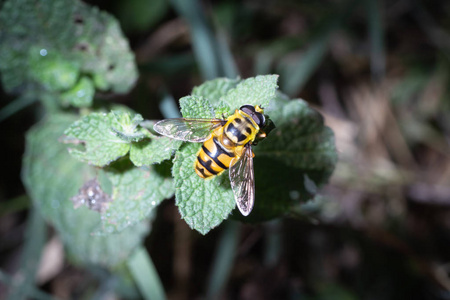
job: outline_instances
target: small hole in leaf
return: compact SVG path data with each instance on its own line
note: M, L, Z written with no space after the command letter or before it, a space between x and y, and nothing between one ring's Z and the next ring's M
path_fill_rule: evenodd
M89 45L85 44L81 43L82 44L77 44L76 47L76 49L81 51L83 52L87 52L89 47L87 46Z
M84 21L82 17L83 16L77 15L75 15L74 18L74 22L75 24L79 24L80 25L84 23Z
M115 65L111 64L108 66L108 70L111 71L115 69Z

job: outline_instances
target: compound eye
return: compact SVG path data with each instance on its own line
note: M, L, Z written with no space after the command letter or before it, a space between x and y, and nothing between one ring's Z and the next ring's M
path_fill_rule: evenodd
M263 127L265 125L266 119L265 121L265 116L262 114L258 113L258 116L260 121L259 126Z
M240 110L248 114L249 115L253 115L251 114L255 113L255 108L253 106L249 105L244 105L240 107Z
M262 127L265 123L265 118L263 114L255 112L256 113L251 114L252 119L254 120L257 125Z

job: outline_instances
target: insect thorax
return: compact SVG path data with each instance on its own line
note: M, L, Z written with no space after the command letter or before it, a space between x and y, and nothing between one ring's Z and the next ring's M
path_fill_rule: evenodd
M251 118L246 114L241 111L236 111L233 115L229 117L227 122L224 127L224 135L230 140L237 145L244 145L250 142L254 142L255 137L259 130L259 128Z

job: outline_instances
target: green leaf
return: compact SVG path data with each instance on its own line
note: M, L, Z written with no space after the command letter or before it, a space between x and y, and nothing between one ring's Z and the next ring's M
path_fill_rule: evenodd
M193 90L193 95L180 99L183 117L200 118L211 118L217 115L218 111L237 109L244 104L261 105L266 108L266 112L276 127L266 138L253 148L256 155L254 161L256 192L256 202L252 214L244 219L238 212L234 217L251 221L260 221L267 220L287 214L293 207L314 197L319 187L326 183L337 161L333 132L324 125L322 116L301 100L288 100L286 96L276 92L277 75L268 75L244 80L239 82L222 79L210 81ZM201 179L194 173L194 162L202 144L188 143L180 148L176 153L172 172L175 182L176 204L179 208L182 218L194 229L204 234L219 224L230 215L235 206L233 193L230 188L228 171L210 180ZM219 101L209 101L210 97L217 99L220 95ZM219 91L213 90L219 87Z
M253 148L255 155L254 161L256 192L255 206L251 214L245 221L264 221L288 213L293 206L311 199L317 193L317 189L327 182L337 162L337 155L333 132L323 124L323 118L318 112L309 107L307 103L302 100L287 100L280 95L273 102L268 113L276 126L269 136Z
M113 201L109 206L107 210L102 217L102 231L108 233L123 231L127 227L132 226L142 220L150 216L154 209L166 198L170 198L174 193L173 181L170 175L170 168L165 164L156 165L149 167L136 168L128 159L122 159L105 168L105 173L113 185Z
M76 0L41 1L37 0L8 0L2 2L2 8L0 12L0 53L0 73L3 86L7 92L30 95L34 97L55 99L59 100L61 93L73 88L78 82L79 73L92 78L96 88L119 93L127 92L135 83L138 75L134 57L117 21L110 15L97 8Z
M118 137L127 142L136 142L141 140L144 138L149 136L147 131L142 129L138 127L143 120L142 116L139 114L134 114L133 118L131 119L130 113L119 110L120 111L113 111L109 114L113 114L116 120L119 125L111 128L116 133Z
M221 175L209 180L205 180L199 177L194 171L194 163L197 153L201 146L201 143L189 143L184 146L176 154L172 171L175 183L175 191L176 203L182 217L191 228L196 230L203 234L207 233L213 228L217 226L226 218L227 218L235 206L235 202L228 178L228 172L225 172Z
M210 103L214 106L215 114L214 118L223 118L223 116L227 116L233 112L229 105L221 100L229 91L236 87L240 80L240 79L217 78L206 82L199 86L193 89L192 96L203 97L209 100Z
M217 79L210 80L205 82L199 86L194 88L192 92L192 96L201 96L207 99L214 105L218 104L219 100L227 94L231 89L235 88L240 81L240 79L216 78Z
M212 105L211 105L209 100L201 96L197 96L191 95L192 96L187 96L180 99L181 112L184 118L210 118L210 119L215 117L215 113Z
M139 166L150 165L160 163L165 160L170 159L174 153L181 145L182 141L177 140L162 136L158 136L150 134L151 138L136 142L131 144L130 155L130 159L135 166Z
M83 144L85 149L69 148L69 153L76 158L97 166L104 166L117 159L127 154L131 146L131 141L139 140L145 137L141 129L136 128L143 118L139 115L135 115L132 120L130 114L122 111L113 111L108 114L102 113L92 113L73 123L65 132L66 136L63 141L67 143Z
M77 116L66 114L55 114L36 125L26 135L26 150L23 162L22 177L28 192L36 205L44 216L56 228L73 259L86 264L98 264L108 267L113 267L127 259L136 246L141 244L142 239L149 229L147 223L142 222L128 228L117 234L100 236L91 235L100 228L101 218L99 213L83 206L75 210L71 198L79 193L79 189L89 180L96 177L96 169L73 158L68 154L65 145L58 142L65 129L76 120Z
M92 104L95 92L95 88L92 80L85 76L81 78L75 86L68 91L61 94L61 102L63 106L67 106L71 105L75 107L90 107Z
M45 88L51 91L63 91L68 89L75 85L79 75L80 67L76 62L64 60L64 59L58 52L54 51L48 52L48 50L44 50L40 47L33 46L29 51L30 73L31 77L36 81L41 83Z
M269 103L275 96L276 91L278 87L277 85L278 75L261 75L254 77L245 79L240 82L235 88L228 91L221 99L221 101L227 104L234 112L234 109L239 109L243 105L249 104L252 105L259 105L263 107L268 107Z
M182 218L188 223L190 227L204 234L221 223L231 212L235 207L234 195L231 189L227 171L221 175L209 180L201 179L194 171L194 162L201 145L192 143L181 148L176 154L172 171L174 177L176 190L176 204L179 208ZM276 93L278 75L266 75L240 81L221 78L206 82L193 90L193 95L180 99L181 112L184 118L214 118L229 114L244 104L268 106L270 100L274 98ZM211 97L216 100L210 101Z

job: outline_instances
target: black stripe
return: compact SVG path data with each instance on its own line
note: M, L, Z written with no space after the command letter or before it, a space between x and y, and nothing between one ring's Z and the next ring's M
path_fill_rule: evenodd
M204 176L202 177L206 177L205 178L209 176L205 174L205 169L203 168L199 168L197 165L196 169Z
M212 159L213 159L216 164L221 168L223 169L227 169L227 167L218 159L219 158L215 156L203 145L202 144L202 148L205 153ZM217 153L215 154L218 154L218 150Z
M200 164L210 173L214 175L218 174L218 172L214 171L211 167L212 162L209 160L206 162L204 161L199 157L197 158Z
M227 128L227 132L235 136L236 136L238 142L244 141L247 137L247 136L243 134L235 127L233 123L230 123Z
M218 154L217 156L221 156L219 155L224 154L230 157L235 157L235 155L234 154L227 151L220 143L216 138L215 136L213 139L213 141L216 146Z

